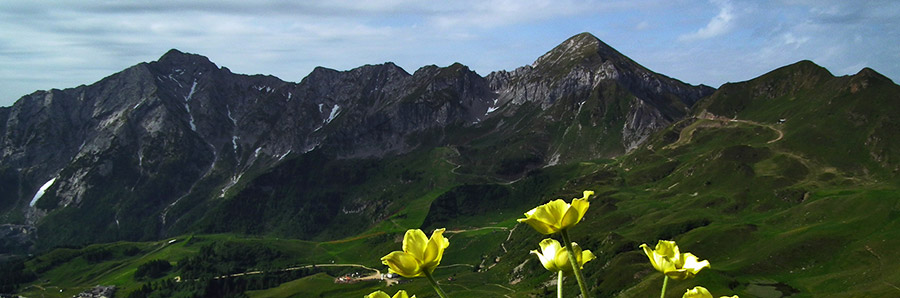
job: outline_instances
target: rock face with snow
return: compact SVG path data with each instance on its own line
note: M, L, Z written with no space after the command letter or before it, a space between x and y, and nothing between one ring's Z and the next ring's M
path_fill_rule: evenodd
M508 153L515 166L503 167L494 173L509 177L540 166L584 158L616 156L636 147L651 133L686 115L693 102L715 90L705 86L692 86L647 70L591 35L578 34L538 59L534 64L511 71L497 71L483 78L462 64L423 67L411 74L391 63L364 66L347 71L317 68L299 83L286 82L271 76L235 74L202 56L171 50L154 62L138 64L88 86L35 92L0 110L0 222L38 227L39 240L47 245L73 243L86 239L101 241L154 239L166 235L174 225L187 226L200 219L187 217L191 209L212 205L250 177L265 173L284 160L316 151L335 159L376 158L399 155L426 146L450 146L474 154ZM467 147L472 138L487 140L482 147Z
M705 85L693 86L651 71L645 68L588 33L583 33L572 37L538 59L532 65L521 67L511 72L501 71L492 73L487 77L493 90L498 93L498 105L507 104L519 105L530 102L540 105L542 110L554 109L560 101L578 107L577 113L581 113L585 104L592 100L596 109L592 112L605 114L606 121L620 122L610 129L617 129L621 137L613 137L627 152L635 148L652 133L683 117L690 111L690 107L702 97L712 94L716 90ZM625 105L616 115L608 115L607 110ZM597 150L614 154L619 150Z

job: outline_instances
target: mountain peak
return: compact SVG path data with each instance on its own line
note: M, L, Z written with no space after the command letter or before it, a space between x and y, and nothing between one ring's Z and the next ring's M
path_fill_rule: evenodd
M563 64L570 64L570 62L575 62L596 54L601 43L599 39L589 33L582 33L569 38L536 60L532 66L536 68L544 66L553 66Z
M809 60L802 60L795 63L778 68L753 80L764 80L780 82L791 81L796 83L803 82L811 83L832 78L835 76L825 68Z
M184 66L193 65L210 67L214 68L218 68L215 64L210 61L207 57L197 54L188 53L182 52L176 49L171 49L157 60L159 64L171 66Z
M536 60L532 65L533 68L539 68L552 73L568 73L574 66L583 66L589 68L594 68L607 61L611 61L617 65L628 68L641 67L630 59L602 41L590 33L585 32L576 35L569 38Z
M854 75L854 77L861 78L873 78L881 80L885 80L893 82L891 79L887 77L868 67L864 67L864 68Z

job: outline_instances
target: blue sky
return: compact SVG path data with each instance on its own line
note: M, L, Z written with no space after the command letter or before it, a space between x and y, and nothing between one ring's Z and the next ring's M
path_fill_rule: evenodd
M414 1L401 0L261 1L53 1L5 0L0 11L0 106L9 106L20 97L37 90L69 88L93 82L135 64L155 60L170 48L203 55L237 73L271 74L288 81L298 82L318 65L345 71L365 64L394 62L411 73L423 65L463 63L484 76L495 70L510 70L530 63L572 35L587 31L651 70L691 83L719 87L722 83L747 80L784 65L807 59L827 68L835 75L852 74L867 66L895 80L900 79L900 1L790 0L747 1L731 0L630 0L626 1L506 0Z

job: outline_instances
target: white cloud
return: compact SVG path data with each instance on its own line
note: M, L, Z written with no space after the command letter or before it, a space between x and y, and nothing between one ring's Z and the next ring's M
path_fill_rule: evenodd
M711 0L710 2L717 6L719 9L719 13L708 22L706 26L692 33L679 36L679 41L692 41L712 38L726 33L732 29L735 16L733 6L728 0Z
M650 28L650 24L647 20L639 22L635 27L635 30L644 30Z
M810 40L810 38L805 36L801 37L798 37L788 31L781 36L782 43L786 46L792 47L793 49L797 49Z
M561 1L541 0L495 0L483 1L455 1L452 9L445 10L444 13L432 15L428 20L439 28L468 27L483 27L487 28L539 21L551 18L570 16L600 11L607 7L593 1L577 1L565 0Z

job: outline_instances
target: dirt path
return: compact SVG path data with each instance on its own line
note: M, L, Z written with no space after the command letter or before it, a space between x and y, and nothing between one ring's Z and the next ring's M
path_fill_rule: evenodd
M765 124L753 121L748 120L730 119L729 122L736 122L748 124L768 128L776 132L778 135L776 138L768 141L767 144L770 144L781 140L784 136L784 132L773 125L769 124Z
M777 135L777 137L766 142L768 145L782 140L784 136L784 132L774 125L747 120L717 116L709 113L706 113L697 118L719 122L719 125L706 125L702 124L685 129L680 132L678 140L670 144L663 147L662 149L674 149L680 146L691 142L693 134L698 127L708 127L724 125L726 123L739 123L767 128L773 130Z
M457 170L463 166L461 164L457 164L452 161L448 158L444 158L443 160L449 164L454 166L454 168L450 170L450 173L458 176L468 176L478 178L485 179L494 183L504 185L510 185L519 181L523 179L526 175L513 180L504 180L504 179L488 175L484 175L468 173L459 173ZM448 147L456 153L457 157L461 155L456 147Z
M397 279L387 278L382 279L382 274L380 270L359 264L315 264L291 267L287 268L265 271L260 270L237 273L213 277L213 279L221 279L232 278L251 275L255 275L267 273L286 272L317 267L356 267L371 271L372 273L363 277L355 279L359 281L366 280L384 280L387 284L389 286L397 282ZM176 282L181 282L182 280L176 278ZM194 279L190 281L198 281L201 279Z
M465 229L453 230L449 230L445 231L445 234L463 233L464 232L476 231L490 229L505 230L509 230L509 228L505 227L481 227L477 228Z

